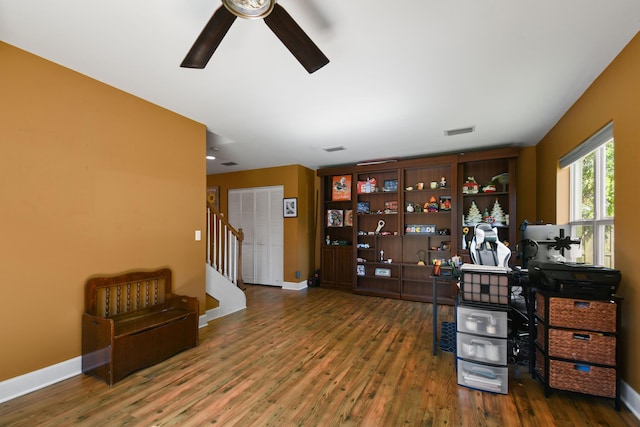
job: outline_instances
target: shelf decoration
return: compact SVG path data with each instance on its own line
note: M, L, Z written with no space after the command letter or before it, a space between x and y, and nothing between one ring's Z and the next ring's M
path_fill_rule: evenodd
M469 227L465 226L462 229L463 236L462 237L462 250L466 250L467 248L467 236L469 233Z
M387 277L391 277L391 269L387 268L375 268L374 274L376 275L374 276Z
M435 196L431 196L431 197L428 203L425 203L425 210L428 212L438 212L439 210L439 205L437 201L436 200Z
M489 224L493 224L493 219L490 214L488 208L485 208L485 209L482 216L482 221Z
M344 211L344 226L351 227L349 226L353 226L353 210L349 209Z
M397 191L398 187L398 181L399 180L396 179L392 180L385 180L384 183L383 187L383 191L388 192L393 192Z
M357 205L357 213L360 214L369 214L370 212L370 202L358 202Z
M483 187L482 188L482 192L485 193L492 193L497 191L495 185L494 185L490 183Z
M425 234L436 235L436 224L409 224L405 226L405 234Z
M351 175L341 175L339 176L334 176L332 180L332 201L347 201L351 200Z
M397 201L386 201L388 202L384 202L385 210L384 208L384 213L387 214L394 214L398 212L398 205Z
M418 260L418 265L424 266L426 261L426 251L421 249L422 250L418 250L417 254Z
M462 193L465 194L477 194L479 191L479 187L474 177L471 176L467 178L467 179L463 185L462 189Z
M482 222L482 215L478 207L475 202L476 201L472 201L468 214L466 218L466 223L469 225L475 225L481 222Z
M496 199L493 206L491 213L491 217L494 225L504 225L504 219L505 221L504 212L499 203L498 199Z
M450 211L451 209L451 196L442 196L441 195L439 204L440 206L440 211Z
M327 227L343 227L344 223L344 219L343 212L342 210L338 210L330 209L332 210L327 210Z
M357 186L357 190L358 194L363 194L375 192L377 191L377 182L376 178L367 177L366 181L358 181Z
M491 183L495 185L498 184L502 186L502 192L506 192L506 188L509 183L509 174L510 173L506 172L495 176L491 178Z

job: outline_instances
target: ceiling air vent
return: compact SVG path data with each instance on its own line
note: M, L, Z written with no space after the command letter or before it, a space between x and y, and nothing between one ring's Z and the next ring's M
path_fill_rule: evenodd
M227 166L233 166L238 165L238 163L231 161L227 162L221 163L222 165Z
M470 126L468 127L455 129L447 130L444 131L445 136L452 136L474 132L475 128L475 126Z
M324 151L329 152L333 152L346 150L347 149L343 146L335 146L333 147L327 147L323 148Z

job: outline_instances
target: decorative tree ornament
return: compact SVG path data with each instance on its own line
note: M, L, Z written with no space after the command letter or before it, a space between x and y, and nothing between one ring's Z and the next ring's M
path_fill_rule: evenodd
M495 225L504 225L505 218L504 216L504 212L499 203L498 199L496 198L491 212L491 216L493 219Z
M475 225L481 222L482 222L482 215L479 209L474 200L471 204L468 214L466 218L466 223L469 225Z

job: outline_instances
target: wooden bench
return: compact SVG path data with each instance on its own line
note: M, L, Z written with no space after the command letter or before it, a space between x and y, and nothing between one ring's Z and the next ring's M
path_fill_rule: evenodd
M199 311L197 298L172 294L171 272L168 268L150 272L137 272L111 277L98 277L89 279L86 283L85 292L85 310L82 321L82 370L84 374L100 377L111 385L133 372L164 360L181 351L198 345L198 318Z

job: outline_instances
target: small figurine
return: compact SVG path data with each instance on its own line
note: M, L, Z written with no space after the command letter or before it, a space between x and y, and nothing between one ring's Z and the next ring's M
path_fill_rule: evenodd
M446 180L445 176L442 176L440 182L440 188L445 188L446 186Z

